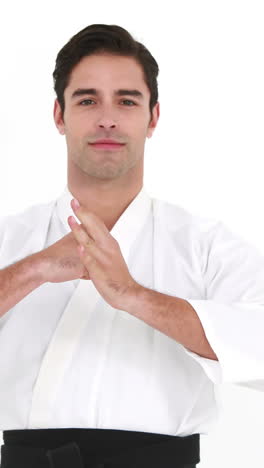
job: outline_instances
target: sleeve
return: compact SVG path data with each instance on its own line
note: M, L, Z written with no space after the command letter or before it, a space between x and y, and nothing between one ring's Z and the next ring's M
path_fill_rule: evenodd
M4 244L5 228L7 216L0 216L0 259L1 259L1 255L3 251ZM1 266L1 260L0 262L0 269L4 267Z
M186 352L196 360L201 365L208 376L214 383L230 383L264 391L264 256L256 247L229 229L221 222L217 222L202 238L201 245L202 259L202 272L205 289L205 299L186 299L195 310L200 320L209 343L217 356L218 361L205 358L185 348Z

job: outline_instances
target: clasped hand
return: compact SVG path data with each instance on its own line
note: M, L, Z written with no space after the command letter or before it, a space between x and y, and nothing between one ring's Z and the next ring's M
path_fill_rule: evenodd
M75 207L73 199L71 203L72 208L81 225L77 222L73 216L68 217L68 223L78 244L77 248L80 258L96 288L102 297L113 307L122 310L127 300L136 293L140 285L132 278L124 259L119 245L117 241L110 233L103 221L97 217L94 213L87 211L83 206Z

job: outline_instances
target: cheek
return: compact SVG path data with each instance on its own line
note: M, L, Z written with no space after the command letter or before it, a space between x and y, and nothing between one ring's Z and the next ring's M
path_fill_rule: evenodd
M87 128L89 123L89 119L85 118L80 112L67 112L69 113L65 113L65 121L68 131L72 134L81 134L83 129Z
M129 122L128 131L129 133L139 139L143 137L146 134L147 130L148 122L145 117L146 116L135 116L135 118ZM121 127L123 128L122 124L121 122Z
M89 133L89 126L79 119L72 119L70 123L67 128L67 131L70 139L75 141L80 140L84 140L88 141L89 140L89 136L92 132Z
M142 140L145 140L147 135L148 128L146 124L146 121L142 122L142 124L140 128L139 127L138 138L142 143Z

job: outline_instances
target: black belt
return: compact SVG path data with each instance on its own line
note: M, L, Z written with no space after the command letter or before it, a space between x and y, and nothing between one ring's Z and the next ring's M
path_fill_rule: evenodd
M144 468L148 467L155 468L172 468L181 467L186 464L195 464L200 462L200 433L182 437L151 433L105 429L65 429L8 430L3 432L4 445L1 446L1 468L107 468Z

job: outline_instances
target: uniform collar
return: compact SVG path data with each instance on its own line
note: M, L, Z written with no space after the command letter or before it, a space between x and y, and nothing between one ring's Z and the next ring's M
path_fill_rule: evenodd
M132 242L137 236L143 227L152 209L152 198L149 196L144 187L140 191L124 211L115 224L110 232L111 234L118 242L124 255L128 254ZM57 213L64 226L66 229L67 233L72 232L67 220L72 214L79 223L79 221L76 216L71 207L71 201L74 197L67 185L66 185L61 195L57 198L56 205Z

